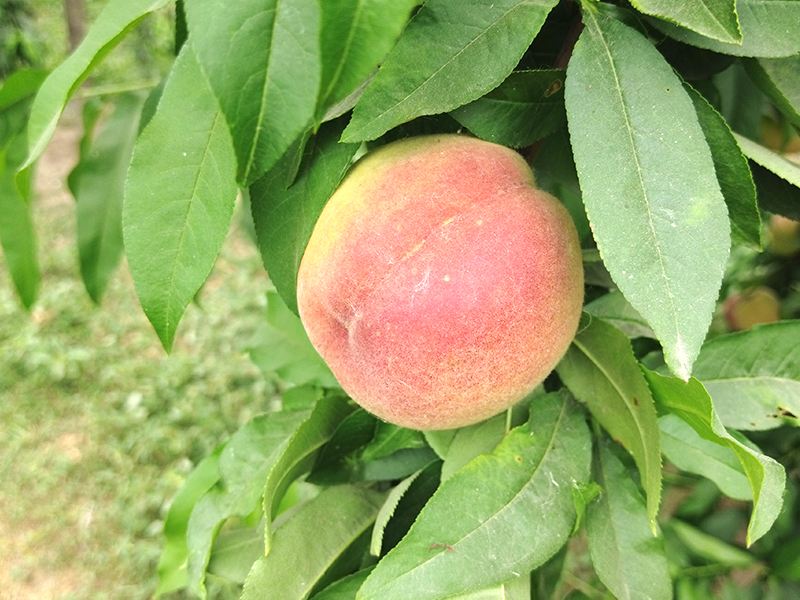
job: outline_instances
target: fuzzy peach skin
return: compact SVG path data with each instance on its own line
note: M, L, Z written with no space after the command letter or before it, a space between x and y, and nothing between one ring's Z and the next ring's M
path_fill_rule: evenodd
M351 169L320 215L299 268L297 292L300 315L311 341L347 393L366 410L391 423L419 430L449 429L476 423L498 413L520 400L548 375L565 352L576 331L583 300L583 273L579 243L572 219L557 199L535 188L531 169L517 153L499 145L456 134L413 138L389 144L364 157Z

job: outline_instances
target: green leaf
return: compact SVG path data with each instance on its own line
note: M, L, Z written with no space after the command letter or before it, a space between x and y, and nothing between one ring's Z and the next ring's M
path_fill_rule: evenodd
M280 519L284 519L301 504L311 499L317 495L321 489L321 487L308 482L305 478L298 478L289 485L280 501L276 510L277 516L273 523L273 527L277 527L280 523ZM264 528L259 525L260 553L264 554ZM253 513L247 521L248 524L253 525ZM258 516L262 516L262 512L259 508L257 512ZM260 522L266 524L265 519Z
M433 449L440 458L444 459L453 440L458 430L456 429L450 429L448 430L440 430L424 431L422 432L427 444Z
M771 562L770 566L773 573L782 578L800 582L800 538L793 537L790 539L782 542L771 554Z
M289 166L282 161L251 186L250 193L252 212L262 259L271 279L287 306L296 314L298 310L296 296L297 274L304 251L320 213L348 169L359 145L338 143L345 121L339 120L322 125L317 134L307 142L295 182L286 189L286 170Z
M784 321L777 323L757 326L747 331L716 337L705 344L698 359L694 376L704 384L714 402L714 406L723 424L727 427L744 430L756 430L771 429L786 424L800 425L800 321Z
M647 320L664 348L666 361L672 371L686 380L711 321L729 251L730 241L727 211L714 172L713 161L690 100L675 73L645 37L599 10L584 10L585 27L575 47L567 72L565 98L571 139L586 210L603 260L616 284L635 309Z
M357 479L358 464L353 458L353 454L368 444L374 438L378 420L364 409L358 408L340 423L330 440L321 450L318 454L311 473L305 480L317 484L343 483Z
M118 96L113 114L81 155L75 176L70 180L77 204L77 234L81 273L85 288L94 302L99 304L108 283L118 265L123 253L122 211L126 179L138 133L139 123L144 98L141 94L127 93Z
M646 505L635 484L630 478L623 465L605 443L600 443L599 455L595 460L595 478L603 490L600 496L587 506L586 527L589 550L593 565L600 579L619 600L635 600L641 598L656 600L672 600L672 587L662 538L656 537L650 528Z
M742 40L742 35L740 30L737 16L735 0L703 0L692 2L676 2L672 0L632 0L632 5L641 12L679 25L713 39L732 44L739 44Z
M32 214L32 205L17 186L14 175L17 168L24 159L26 139L23 125L20 132L14 134L8 139L0 139L0 238L7 266L21 302L26 309L30 309L37 297L41 277L37 257L35 229ZM23 189L29 190L31 186L32 171L28 170L23 175ZM7 116L7 113L0 113L0 117Z
M674 518L668 521L665 526L671 532L689 549L691 553L709 562L731 568L745 568L756 562L755 556L737 547L733 546L686 523Z
M78 184L84 162L84 157L88 157L92 145L95 139L96 129L102 115L106 103L97 98L89 99L83 104L82 111L82 118L83 134L78 145L79 159L78 163L70 172L67 177L67 185L73 197L76 197ZM141 118L140 116L139 127L141 132ZM141 110L144 112L147 101Z
M705 600L712 595L710 588L710 580L705 578L700 580L683 577L676 580L676 598L679 600Z
M200 499L219 479L219 459L226 444L222 444L196 466L170 504L163 530L165 541L158 567L158 584L155 595L159 596L184 587L188 584L187 564L189 553L187 542L187 534L189 519L194 508Z
M317 110L318 120L332 107L343 100L367 80L379 66L393 46L409 18L411 9L422 1L420 0L326 0L321 3L322 13L321 51L322 65L322 80Z
M506 433L506 413L504 412L482 422L456 430L455 434L444 458L441 475L442 482L448 479L475 458L483 454L489 454L496 448Z
M481 139L515 148L528 146L566 124L564 108L564 70L513 71L498 87L482 97L451 112L451 116Z
M477 0L467 3L456 0L428 0L409 23L398 42L356 105L352 120L343 134L343 141L375 140L391 128L419 116L447 112L482 96L496 87L510 74L542 26L557 0Z
M668 460L681 470L701 475L714 482L725 495L740 500L753 500L749 483L739 460L731 448L702 438L693 428L677 415L667 414L659 418L662 451Z
M750 483L754 506L747 534L747 542L748 546L764 535L770 528L779 514L783 502L782 497L785 486L785 473L783 467L771 458L744 445L729 434L715 412L711 398L701 383L693 377L688 383L673 377L666 377L644 369L644 373L658 403L691 425L703 439L731 448L739 460Z
M434 459L426 466L420 470L420 474L416 477L400 499L392 514L391 518L385 526L382 538L381 550L384 555L399 543L416 520L421 511L439 487L441 481L440 477L442 461Z
M535 172L535 178L537 186L559 198L568 210L574 221L582 247L591 243L591 231L582 198L580 187L572 153L568 131L564 128L558 130L543 140L539 151L536 155L532 166ZM584 275L588 281L589 272ZM605 277L609 278L606 271Z
M526 573L518 576L506 582L484 589L448 597L448 600L530 600L531 594L530 576Z
M27 99L35 93L48 75L47 71L36 69L20 69L10 74L2 83L0 87L0 111L4 111L23 100Z
M142 111L139 127L139 132L141 133L149 123L156 112L162 96L164 88L168 79L166 76L159 81L157 85L150 90L145 100Z
M717 52L736 56L781 57L797 54L800 50L800 37L796 34L800 26L800 3L793 0L785 1L763 0L736 0L736 7L742 39L740 43L726 43L664 21L655 20L651 21L657 28L678 41ZM694 4L682 2L674 4Z
M705 87L705 94L724 117L730 129L754 139L759 139L762 128L762 118L765 107L766 98L747 74L740 61L735 61L721 72L716 73L711 81L695 81L696 85ZM686 48L681 43L678 48Z
M751 59L744 62L747 73L776 106L796 127L800 128L800 55L785 58L771 59Z
M333 583L317 594L312 597L312 600L355 600L357 592L374 567L370 567L358 571Z
M177 0L175 10L174 41L174 54L178 55L184 44L188 39L188 26L186 21L185 6L185 0Z
M187 545L189 549L188 568L189 585L197 593L205 597L204 579L212 544L221 526L229 517L248 515L259 506L259 501L269 474L298 428L311 414L310 410L284 411L256 417L237 431L224 448L219 459L219 482L196 503L187 527Z
M756 197L756 190L748 163L726 121L711 105L704 97L685 83L684 85L694 105L699 122L710 148L717 178L730 215L732 239L759 250L762 246L761 233L761 220Z
M52 137L58 120L70 97L91 72L99 65L115 46L150 13L170 4L172 0L112 0L107 3L78 48L46 78L38 92L31 110L28 135L29 143L29 154L21 169L27 169L42 153Z
M312 128L307 129L292 143L287 151L270 171L277 170L277 175L283 179L276 191L282 192L294 183L298 176L299 171L306 152L306 147L312 137ZM249 194L252 193L252 187L247 189ZM269 175L269 170L265 175Z
M641 337L656 338L654 334L647 323L631 305L619 291L612 291L585 305L584 310L594 316L599 317L618 328L631 338Z
M263 488L263 503L266 525L264 536L264 553L269 554L272 546L272 520L277 513L278 504L289 486L298 476L311 470L319 449L330 440L344 419L353 412L354 407L346 396L333 396L319 400L310 416L299 425L277 459L271 467Z
M757 190L758 201L761 208L770 212L782 215L794 220L800 220L800 188L768 169L751 160L750 167Z
M337 486L324 489L319 495L303 506L276 531L271 552L257 561L250 572L245 583L242 600L260 600L266 598L279 598L283 600L304 600L334 562L373 522L383 499L382 495L374 491L354 486Z
M321 400L326 393L324 389L310 385L302 385L288 388L281 396L281 410L304 410L313 407L317 402Z
M602 492L602 488L595 481L591 481L585 484L578 484L574 485L572 490L573 494L573 499L577 515L575 526L573 530L573 534L579 531L583 523L583 519L586 512L586 507Z
M375 524L373 528L370 546L370 553L375 556L380 556L384 533L386 526L393 515L396 508L405 493L414 481L423 471L419 470L402 480L401 482L391 489L376 518Z
M208 573L237 584L243 584L252 566L264 553L264 536L260 528L246 527L242 528L234 528L227 531L222 531L215 540L212 549L207 568Z
M566 545L562 550L531 574L531 600L553 600L556 590L561 583L563 569L566 557L568 553L568 548Z
M411 448L423 448L426 444L422 433L419 431L401 427L387 422L379 421L377 427L374 439L364 451L362 457L366 461L375 460L388 456L400 450Z
M276 374L283 380L296 385L310 384L328 388L336 388L340 387L330 370L311 344L298 316L289 310L276 291L267 291L266 319L255 332L247 350L253 363L265 374Z
M440 486L400 543L381 560L358 593L358 600L407 600L434 600L493 587L507 581L509 576L521 577L553 555L569 538L576 516L571 492L573 484L588 481L590 456L590 437L583 415L566 395L551 394L534 399L530 422L509 432L493 454L480 456Z
M654 403L648 386L634 357L630 342L623 332L597 318L583 318L575 339L556 369L558 374L577 399L584 403L595 418L608 432L632 454L638 468L647 499L647 512L654 532L661 492L661 461L657 418Z
M249 186L275 164L299 135L312 123L320 82L320 9L318 0L294 0L290 2L275 0L244 0L231 3L225 0L210 0L205 2L188 2L186 8L191 43L228 122L238 163L237 179L243 187Z
M123 230L126 252L137 293L143 309L167 351L171 350L178 324L184 311L209 274L228 231L236 199L235 162L229 134L214 96L206 84L190 45L186 44L174 64L157 110L136 144L128 176L123 209Z
M752 170L759 192L759 202L767 209L795 219L800 218L800 207L797 203L798 193L800 186L800 166L767 148L745 137L734 133L737 141L745 155L755 163L764 169L778 178L778 183L789 189L785 190L780 187L776 189L773 184L765 190L756 167ZM773 199L761 194L768 189L779 196Z
M361 462L359 476L365 481L390 481L404 478L416 471L422 469L437 459L437 455L429 448L407 448L399 450L387 456L369 461Z
M424 467L437 457L426 444L421 432L404 428L378 420L361 408L344 421L331 440L323 449L307 481L322 485L360 481L401 479Z

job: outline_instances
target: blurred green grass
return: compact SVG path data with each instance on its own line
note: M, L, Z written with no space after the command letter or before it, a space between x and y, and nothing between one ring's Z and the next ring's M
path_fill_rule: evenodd
M65 177L75 163L79 129L79 110L71 105L38 168L35 214L42 279L40 297L29 314L17 299L0 251L0 481L0 600L144 599L152 597L162 542L161 529L170 501L194 466L242 424L271 404L277 392L277 380L263 376L243 351L263 314L269 281L238 216L210 278L180 325L172 356L167 356L142 312L124 261L111 281L101 307L93 305L81 284L77 257L74 204L66 192ZM174 6L151 15L114 50L92 75L85 87L150 84L168 72L173 50ZM53 69L67 56L67 35L62 0L29 0L24 32L35 51L36 66ZM86 0L87 26L95 20L107 1Z
M278 381L264 377L249 359L244 349L263 315L268 278L238 215L209 280L182 320L171 357L166 355L140 308L126 264L120 266L99 308L91 303L81 283L76 249L74 204L62 181L74 162L78 112L71 111L40 164L38 178L39 195L34 210L43 276L40 297L29 314L23 310L13 290L4 261L0 258L0 481L0 599L142 599L151 597L156 581L156 567L162 544L161 529L169 502L195 464L252 416L266 409L277 393Z

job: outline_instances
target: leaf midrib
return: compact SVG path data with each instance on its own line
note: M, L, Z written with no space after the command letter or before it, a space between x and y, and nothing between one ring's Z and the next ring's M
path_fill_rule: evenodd
M339 62L327 88L320 97L323 104L327 104L330 96L334 89L335 89L345 65L347 64L353 42L355 38L355 33L360 24L359 20L363 11L364 0L359 0L353 16L352 26L347 33L347 38Z
M613 551L616 558L617 567L613 570L616 572L618 580L623 583L623 591L629 592L624 562L622 559L622 553L618 550L625 544L622 544L617 523L615 511L610 500L608 490L612 488L606 481L608 474L601 455L596 462L601 473L601 478L604 483L603 487L604 491L601 495L600 501L604 504L608 513L608 518L611 524L610 530L610 534L615 543L613 548L607 548L606 551ZM630 594L626 593L621 600L630 600Z
M271 24L270 31L270 38L267 64L263 72L263 83L259 107L246 165L242 180L246 182L249 179L251 170L255 162L255 156L262 131L263 124L265 120L265 109L267 102L267 98L270 87L270 75L272 64L273 51L275 46L276 31L278 27L280 8L282 0L276 0L274 10L274 17Z
M484 529L493 521L505 513L511 505L515 504L519 499L539 472L553 447L554 441L561 427L562 422L566 416L568 408L568 403L564 402L560 410L542 458L536 466L528 480L514 495L503 507L462 537L451 544L450 545L456 548L467 539ZM441 553L430 558L397 576L390 582L381 586L372 592L372 597L377 597L375 593L391 584L395 584L400 578L405 578L415 571L429 565L434 561L438 560L445 554ZM472 590L464 590L464 592L468 592Z
M181 223L180 234L173 254L174 258L172 262L169 277L169 285L165 305L165 324L166 332L169 337L169 347L171 348L173 341L176 324L171 332L170 324L176 298L175 287L176 276L180 255L184 249L184 242L187 230L191 228L189 216L195 203L199 202L204 209L206 207L196 192L198 188L198 183L205 170L205 165L210 155L211 141L222 113L218 107L208 134L206 142L202 152L202 157L197 166L198 166L191 188L191 196L186 203L186 210Z
M301 431L305 426L312 428L313 411L299 426L281 449L277 458L270 468L264 486L264 511L268 522L265 531L265 553L268 553L271 548L274 532L270 531L273 520L271 513L276 507L272 506L266 507L267 500L274 504L275 499L274 492L279 489L281 483L298 465L307 460L333 437L333 431L326 433L322 436L316 435L316 440L311 442L311 445L302 448L303 454L296 455L286 463L286 468L280 473L276 471L286 453L300 437L306 438L310 437L308 432ZM310 435L319 434L319 430L310 432ZM270 496L266 495L269 490ZM269 507L269 513L266 512Z
M763 376L741 375L743 376L729 377L707 378L700 379L701 382L705 384L710 383L714 384L719 383L743 383L753 385L757 383L761 383L771 381L800 386L800 380L788 377L770 376Z
M490 25L482 30L480 34L471 40L450 58L434 71L429 77L400 100L394 103L392 107L371 121L365 124L357 131L348 137L358 136L363 130L368 128L376 122L381 120L392 114L418 94L422 92L439 73L450 65L455 61L465 52L496 27L503 21L513 12L520 8L525 0L521 0L504 13L498 16L496 20Z
M676 348L681 362L681 366L688 376L690 368L685 362L683 343L677 318L677 312L674 299L675 295L666 272L666 267L663 260L663 255L653 221L653 212L645 184L636 142L630 117L615 61L595 16L591 11L585 11L593 20L595 30L598 35L606 54L613 76L621 107L631 147L641 191L646 208L648 224L660 271L662 280L667 292L666 296L670 306L669 314L672 318L674 327Z
M587 346L580 342L576 336L572 343L581 350L584 354L595 366L612 386L622 400L632 416L642 443L642 451L649 464L648 455L645 451L645 445L643 442L646 432L638 417L638 413L631 404L627 396L619 385L609 372L595 356L590 351Z
M726 26L708 6L706 0L702 0L697 4L700 4L702 8L715 24L719 26L723 32L730 35L730 34ZM688 29L690 29L696 33L723 43L736 44L734 41L722 40L697 31L690 28L686 25L673 20L669 15L653 13L647 13L672 22L676 25ZM734 11L734 15L736 23L736 29L739 35L739 42L740 44L742 35L738 17Z
M705 452L701 448L692 445L687 441L671 432L667 432L660 429L660 434L669 438L675 443L685 447L686 451L692 455L700 457L704 459L707 464L710 461L728 470L746 477L745 472L736 470L732 465L713 455ZM729 444L722 445L722 444L711 442L722 448L728 448L732 449ZM737 465L743 468L740 461L737 460ZM699 436L706 441L711 441L706 439Z
M594 356L584 344L576 337L573 342L595 366L612 386L617 393L622 399L632 417L638 433L639 437L638 441L640 445L643 458L645 462L645 471L642 475L643 482L645 481L649 482L651 475L656 471L659 475L658 490L649 490L645 487L647 497L648 513L648 517L653 527L654 525L655 514L650 515L651 492L655 491L660 494L661 489L660 470L660 452L657 456L658 465L653 466L650 454L647 449L648 445L644 443L646 436L646 432L644 426L640 421L640 416L638 411L634 410L626 395L621 388L604 367ZM654 512L657 508L659 503L657 499L654 503ZM645 394L652 400L649 390ZM645 388L647 384L645 380Z

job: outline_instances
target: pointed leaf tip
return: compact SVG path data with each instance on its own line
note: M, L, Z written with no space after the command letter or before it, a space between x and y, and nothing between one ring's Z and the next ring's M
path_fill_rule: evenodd
M207 84L190 44L185 44L171 71L156 112L138 139L128 173L123 210L123 233L126 252L137 295L144 311L157 333L166 352L170 353L178 324L185 310L209 275L229 228L238 191L235 180L236 162L228 130L215 98Z
M585 28L576 45L567 70L565 98L570 135L586 211L606 268L628 301L647 320L663 346L668 367L683 379L687 379L710 324L730 247L730 228L726 206L717 180L711 154L691 101L671 66L642 34L618 21L604 10L584 13Z

